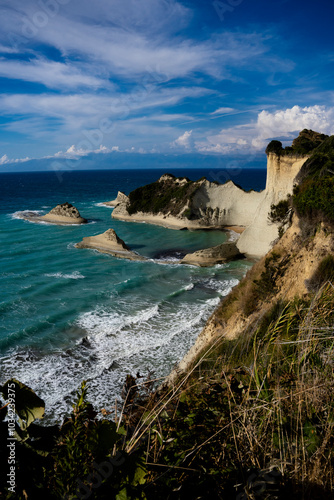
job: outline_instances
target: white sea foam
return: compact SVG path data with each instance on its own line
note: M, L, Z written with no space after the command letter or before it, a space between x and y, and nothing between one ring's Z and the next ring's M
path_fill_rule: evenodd
M102 202L97 202L99 203L94 203L94 206L101 207L105 207L110 209L114 209L116 207L113 207Z
M76 242L72 242L67 245L67 249L71 250L74 249L75 249Z
M78 326L91 334L106 335L114 334L127 327L138 325L148 321L159 314L159 306L157 305L151 307L132 315L127 316L119 313L105 310L101 308L98 308L92 311L82 314L77 321Z
M237 285L239 282L239 280L235 279L219 280L212 278L203 281L205 287L210 288L213 290L217 291L221 296L225 296L229 294L233 287Z
M67 274L59 272L55 273L48 273L44 275L47 277L51 277L59 279L82 279L86 277L79 272L77 271L73 271L75 272Z
M152 369L155 378L166 376L177 362L181 359L193 344L208 318L220 301L220 297L203 294L203 299L191 300L195 277L202 286L212 289L215 295L226 295L231 286L237 283L236 279L219 280L219 272L211 270L209 276L195 269L185 282L180 281L176 288L181 292L180 299L172 300L168 297L152 304L152 299L142 295L134 299L126 294L120 295L103 306L93 307L90 311L81 313L72 325L74 331L88 338L84 344L77 336L71 348L38 356L26 349L14 351L0 361L0 378L5 380L14 376L34 389L38 395L46 401L46 423L56 422L70 412L75 393L84 378L88 381L88 398L94 405L96 409L111 407L116 399L120 397L122 386L128 373L145 375ZM83 279L83 275L76 271L50 273L45 276L57 279ZM128 278L118 284L124 283L132 279Z
M0 372L3 379L9 378L13 375L32 388L46 401L47 417L46 422L55 422L70 412L75 393L84 378L88 381L88 397L97 409L114 404L115 399L119 397L127 373L137 373L146 374L153 369L155 377L164 377L189 349L204 325L206 319L220 301L219 296L211 299L185 305L181 303L171 304L168 300L150 307L148 303L130 314L120 310L116 311L111 304L109 308L98 308L80 315L76 325L87 332L87 342L83 344L79 342L66 352L60 351L38 357L26 351L10 355L2 359ZM62 273L56 273L58 278Z
M10 218L15 219L21 219L28 215L28 214L32 214L36 216L41 216L42 214L42 212L41 211L33 210L24 210L20 211L17 211L11 214L8 214Z
M230 242L234 242L238 240L240 236L240 234L232 230L229 230L229 236L228 241Z

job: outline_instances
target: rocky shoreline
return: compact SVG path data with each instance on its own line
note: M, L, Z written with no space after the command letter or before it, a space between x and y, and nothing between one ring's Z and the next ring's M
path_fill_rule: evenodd
M250 258L260 258L272 248L274 242L279 236L279 225L269 220L271 207L286 199L292 194L296 176L309 156L296 154L280 155L270 150L267 154L267 178L265 190L258 192L252 191L246 192L231 181L221 184L210 182L204 178L197 181L191 181L186 178L177 178L170 174L164 174L155 182L136 189L127 196L123 194L112 202L114 207L111 217L121 221L144 222L178 230L212 230L234 228L240 235L237 244L239 252Z

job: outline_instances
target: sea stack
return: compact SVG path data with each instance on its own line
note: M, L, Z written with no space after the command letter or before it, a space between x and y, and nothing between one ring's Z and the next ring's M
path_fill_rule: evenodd
M52 209L49 213L45 215L40 217L39 220L48 222L56 224L82 224L87 223L87 220L81 216L77 208L71 204L67 202L58 205Z
M111 228L101 234L89 237L84 237L83 240L75 245L76 248L87 248L94 249L100 252L110 254L116 257L123 258L131 260L147 260L143 257L130 250L122 239L118 237L115 231Z

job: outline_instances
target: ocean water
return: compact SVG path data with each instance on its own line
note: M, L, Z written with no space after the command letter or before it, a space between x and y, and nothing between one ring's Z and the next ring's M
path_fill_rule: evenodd
M215 245L227 240L229 234L218 231L177 231L151 225L111 220L112 209L102 203L114 199L118 190L128 193L135 188L158 179L165 169L149 170L126 170L0 174L0 264L0 384L12 376L31 386L46 402L46 422L57 422L69 413L77 390L83 378L88 381L88 396L96 409L111 408L120 395L127 373L145 375L151 373L154 378L165 377L189 349L219 302L239 281L252 264L246 260L205 268L176 264L177 258L188 252ZM77 249L73 246L84 237L101 233L111 227L134 250L150 259L144 262L127 261L86 249ZM80 226L59 226L43 223L32 223L18 218L18 213L27 210L45 214L57 204L66 201L73 203L90 223ZM264 189L266 170L248 170L239 171L233 180L246 189ZM228 173L200 170L171 171L176 175L185 175L194 180L206 175L210 180L225 179Z

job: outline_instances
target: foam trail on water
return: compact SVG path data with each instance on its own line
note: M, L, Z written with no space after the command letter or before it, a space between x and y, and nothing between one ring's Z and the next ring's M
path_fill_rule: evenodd
M155 377L164 377L169 373L176 361L180 360L191 346L204 325L205 320L219 302L219 296L196 304L190 303L185 309L182 304L166 301L150 306L143 304L141 308L131 314L114 310L111 305L108 309L98 307L91 311L79 315L76 325L87 338L84 342L79 341L66 351L58 351L42 356L32 352L15 350L1 360L1 379L9 378L13 375L24 383L33 388L46 402L46 422L55 422L70 412L75 397L75 393L83 379L88 380L88 397L97 409L111 405L120 394L127 373L138 373L147 374L149 370L154 371Z
M44 275L47 277L51 277L59 279L82 279L86 277L80 273L81 272L75 271L72 273L67 274L59 272L53 273L48 273Z

